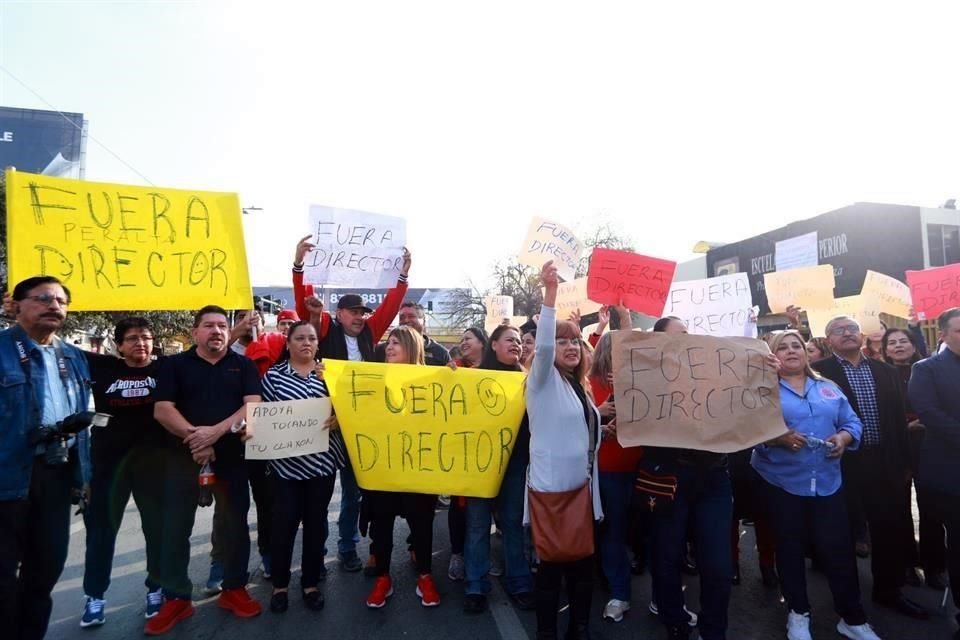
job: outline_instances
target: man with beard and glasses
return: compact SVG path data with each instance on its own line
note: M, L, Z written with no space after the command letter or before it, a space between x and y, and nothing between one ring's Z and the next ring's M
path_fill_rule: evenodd
M0 432L0 617L3 621L4 637L16 640L41 639L46 633L52 608L51 593L63 570L68 550L71 504L90 477L89 437L86 428L64 442L67 448L57 460L48 455L54 443L37 443L38 428L55 426L67 417L88 409L90 398L89 368L82 351L56 336L65 321L70 300L70 291L52 276L36 276L16 284L12 296L16 325L0 333L0 415L4 416Z

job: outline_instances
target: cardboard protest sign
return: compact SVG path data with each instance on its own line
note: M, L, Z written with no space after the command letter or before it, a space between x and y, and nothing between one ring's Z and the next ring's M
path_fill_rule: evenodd
M736 273L730 275L698 280L674 282L669 291L663 315L680 317L687 324L689 334L721 336L744 336L756 326L751 322L753 302L747 273Z
M316 249L304 257L304 282L309 284L342 286L354 289L363 288L390 288L395 286L403 264L403 248L406 244L406 222L402 218L360 211L312 205L310 209L310 227L313 232Z
M9 282L14 283L36 275L54 275L72 290L70 311L111 310L158 310L197 309L213 302L227 308L252 308L252 298L237 194L220 193L80 181L7 170L6 175Z
M578 311L582 316L597 312L604 305L590 300L587 292L589 279L585 277L566 282L559 283L555 306L558 318L564 319L568 317L571 312ZM546 290L542 288L544 295Z
M246 459L276 459L294 457L307 454L324 452L329 449L329 431L323 426L331 414L331 402L329 398L312 398L299 400L250 403L246 405L247 432L253 436L245 443L246 448L245 455Z
M804 308L829 308L832 303L835 283L833 266L826 264L813 267L796 268L788 271L767 273L763 275L768 304L771 313L783 313L789 305L793 305Z
M960 264L952 264L946 266L916 271L906 271L907 283L910 289L913 306L920 320L934 320L944 311L953 307L960 306Z
M512 320L514 316L513 310L514 301L512 296L498 295L490 295L483 300L486 308L485 328L488 334L506 320Z
M601 248L595 248L592 254L588 275L588 294L590 299L603 304L616 305L621 303L629 309L655 317L661 316L676 267L675 262L644 256L635 253Z
M532 221L527 236L522 243L518 256L518 263L539 268L549 260L553 260L558 270L558 275L565 281L572 281L583 251L583 246L574 233L568 228L558 223L536 216Z
M724 338L631 331L614 333L613 342L614 393L617 412L617 437L622 446L649 446L694 449L725 453L740 451L782 435L787 431L780 407L778 374L765 360L770 351L762 341L746 338Z
M325 377L359 486L365 489L492 498L496 496L512 452L525 408L522 373L460 368L454 372L450 368L327 360Z
M874 334L881 333L883 329L880 318L881 309L879 300L875 294L866 293L834 299L831 307L823 309L806 309L808 323L812 337L825 337L825 329L830 320L838 316L846 316L854 320L860 325L863 334Z
M871 270L867 270L862 291L863 295L873 296L877 299L879 306L879 311L891 315L902 318L909 318L912 304L909 286L894 278Z

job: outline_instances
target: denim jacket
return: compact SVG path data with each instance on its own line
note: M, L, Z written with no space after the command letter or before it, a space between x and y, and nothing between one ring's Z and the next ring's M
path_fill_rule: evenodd
M42 408L46 386L44 381L45 369L40 349L21 327L15 326L0 333L0 501L22 499L28 496L36 448L28 443L29 432L36 427ZM73 387L70 396L73 400L72 412L88 410L90 398L89 367L83 351L63 341L60 345L68 373L67 383ZM89 482L91 473L89 433L85 430L77 435L76 446L80 464L80 482ZM28 368L24 366L19 355L18 342L22 344L30 360ZM29 381L25 369L30 371Z

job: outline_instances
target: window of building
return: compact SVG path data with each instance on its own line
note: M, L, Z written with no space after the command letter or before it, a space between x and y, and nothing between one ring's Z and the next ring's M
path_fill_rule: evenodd
M960 226L936 224L928 224L927 228L930 260L930 267L942 266L955 263L960 263Z

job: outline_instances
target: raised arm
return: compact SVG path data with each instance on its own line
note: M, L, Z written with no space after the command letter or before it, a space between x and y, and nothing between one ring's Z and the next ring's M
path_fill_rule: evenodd
M292 271L292 276L295 304L295 308L299 318L305 319L309 317L308 310L304 302L305 298L313 294L312 286L303 285L303 271L305 255L314 249L315 245L310 242L312 235L308 235L300 239L296 247Z
M557 269L554 265L552 260L543 265L541 274L545 289L544 299L538 324L533 361L527 383L529 387L534 388L545 385L555 365L556 341L556 313L555 304L557 295L558 281Z
M374 343L379 342L397 315L408 288L408 275L411 262L411 253L404 248L403 265L396 286L389 290L383 302L367 319L366 323L371 330Z

